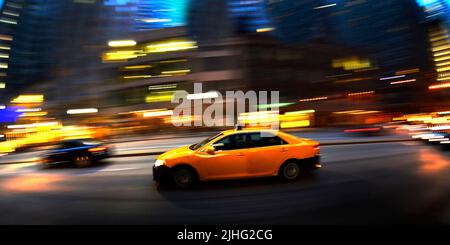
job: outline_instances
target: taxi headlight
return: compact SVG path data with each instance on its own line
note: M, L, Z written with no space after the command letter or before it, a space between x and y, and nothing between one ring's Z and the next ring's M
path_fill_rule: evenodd
M161 166L165 164L165 161L163 160L158 160L160 159L156 160L154 166L157 167Z

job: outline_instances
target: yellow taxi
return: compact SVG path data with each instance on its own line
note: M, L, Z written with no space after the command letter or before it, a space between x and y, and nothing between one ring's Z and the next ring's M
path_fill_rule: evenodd
M180 188L188 188L197 181L203 181L278 176L288 180L296 180L302 171L320 168L320 144L313 140L297 137L277 130L257 129L238 129L225 131L208 138L199 143L182 147L166 152L158 157L153 167L153 177L156 182L164 184L173 184Z

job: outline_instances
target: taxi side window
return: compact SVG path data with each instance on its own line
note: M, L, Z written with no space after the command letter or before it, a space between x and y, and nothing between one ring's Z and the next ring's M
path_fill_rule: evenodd
M65 141L67 142L62 142L60 146L60 149L65 149L79 147L81 146L81 143L74 141Z
M224 138L213 144L217 151L218 150L235 150L240 149L247 148L248 142L247 137L249 136L246 134L234 134L236 135L231 135Z
M250 136L250 146L248 147L264 147L269 146L284 145L288 143L276 135L274 134L270 134L264 133L266 134L258 133L252 133Z

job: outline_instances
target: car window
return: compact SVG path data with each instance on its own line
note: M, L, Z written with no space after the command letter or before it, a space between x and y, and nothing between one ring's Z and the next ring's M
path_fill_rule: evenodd
M96 145L100 145L103 143L99 141L90 140L86 140L81 142L83 143L81 144L88 146Z
M270 146L283 145L288 143L282 139L278 136L274 134L270 133L263 133L265 134L259 133L251 133L249 137L250 141L248 147L263 147Z
M248 142L248 134L235 134L226 137L214 143L214 147L218 150L235 150L240 149L247 148Z
M61 149L72 148L78 147L82 146L82 143L77 141L66 141L61 143L59 148Z
M202 147L211 141L217 138L222 136L224 134L218 134L213 136L212 136L204 140L197 144L191 146L190 149L192 150L196 150Z

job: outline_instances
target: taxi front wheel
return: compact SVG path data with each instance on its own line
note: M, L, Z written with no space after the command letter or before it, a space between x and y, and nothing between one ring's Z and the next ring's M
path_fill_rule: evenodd
M300 174L300 166L295 162L287 162L281 166L279 173L279 176L286 180L294 180L298 178Z
M173 173L173 182L176 186L177 187L182 189L186 189L190 187L194 184L195 180L195 173L191 170L187 168L177 168L179 169L175 169Z

